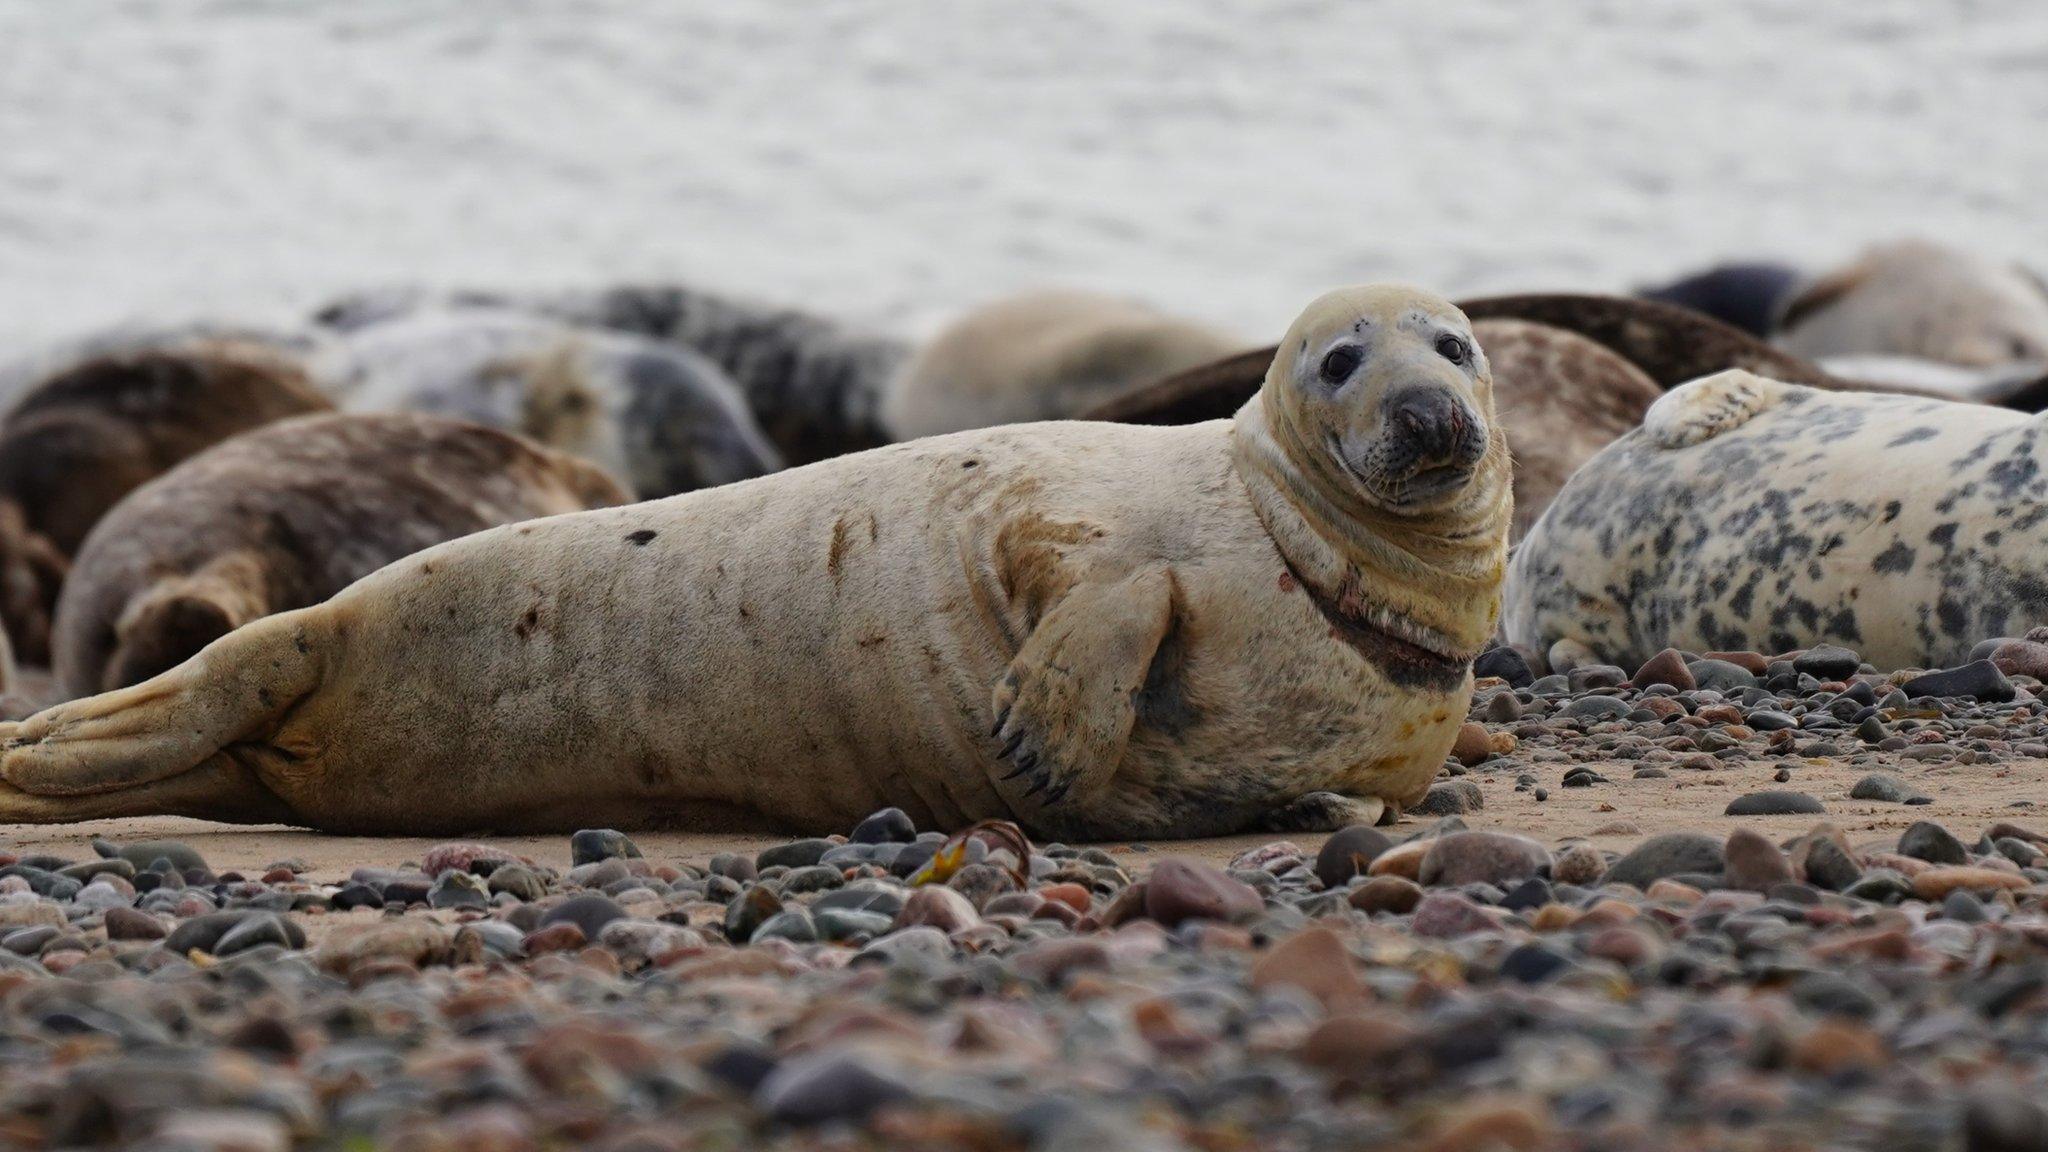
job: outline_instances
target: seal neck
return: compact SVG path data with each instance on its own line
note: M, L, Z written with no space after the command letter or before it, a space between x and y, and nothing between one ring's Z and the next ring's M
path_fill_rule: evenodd
M1236 413L1232 429L1234 463L1259 518L1290 567L1324 599L1338 599L1341 589L1355 589L1369 601L1437 634L1456 655L1468 659L1483 649L1496 627L1513 503L1504 433L1492 426L1488 449L1471 481L1454 505L1418 514L1400 514L1367 503L1322 447L1307 443L1267 384Z

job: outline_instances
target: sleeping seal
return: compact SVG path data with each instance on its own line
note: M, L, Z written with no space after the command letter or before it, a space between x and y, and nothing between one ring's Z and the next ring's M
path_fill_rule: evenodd
M754 421L735 385L716 365L686 348L625 334L578 328L538 316L501 309L423 312L360 330L347 338L351 376L341 387L347 408L356 411L415 411L455 417L526 436L553 448L591 460L625 480L640 498L660 497L763 475L781 468L779 455Z
M2017 364L2048 366L2048 286L2024 267L1996 262L1925 241L1909 240L1872 247L1847 267L1805 284L1786 303L1777 320L1775 343L1804 357L1881 356L1914 358L1970 368L2000 368Z
M520 438L460 420L417 414L334 415L283 421L226 441L185 461L122 499L86 538L58 604L52 646L57 684L70 697L131 685L175 666L236 627L273 613L318 603L371 572L424 548L495 525L628 502L629 495L595 466Z
M267 337L204 328L119 333L84 343L18 372L25 390L0 422L0 619L24 663L48 663L50 617L71 556L104 513L130 491L195 453L249 428L332 407L312 383L300 354Z
M377 833L767 824L818 832L895 804L929 827L1011 818L1048 837L1202 836L1256 827L1325 828L1378 817L1423 795L1452 743L1471 694L1470 661L1494 631L1511 513L1506 444L1493 420L1488 367L1459 311L1427 293L1382 286L1327 294L1294 321L1260 393L1230 420L1176 429L1054 421L931 438L664 500L495 528L421 552L365 578L325 603L247 624L162 676L0 727L0 821L67 821L156 812Z
M1998 408L1893 395L1825 392L1732 370L1671 391L1652 407L1641 428L1616 441L1578 471L1518 548L1511 566L1502 620L1505 639L1543 651L1564 645L1565 664L1590 655L1631 668L1663 648L1776 653L1827 642L1847 646L1882 667L1946 667L1964 661L1976 641L2048 623L2048 582L2039 560L2048 553L2048 438L2041 419Z

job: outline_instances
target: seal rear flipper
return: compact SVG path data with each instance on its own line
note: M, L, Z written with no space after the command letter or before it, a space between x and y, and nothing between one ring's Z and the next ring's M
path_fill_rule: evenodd
M1153 687L1153 665L1172 627L1177 591L1169 569L1153 566L1115 583L1077 585L1034 628L992 695L996 721L991 731L1002 767L995 786L1019 810L1048 809L1086 797L1110 781L1123 756L1138 716L1138 694Z
M102 691L132 686L180 665L218 639L245 624L268 614L269 606L263 591L265 576L260 559L247 553L234 553L215 560L192 575L156 585L130 603L115 626L115 644L97 678Z
M267 617L227 635L184 664L140 684L49 708L14 725L0 726L0 780L25 793L47 797L80 797L132 788L173 777L213 761L234 744L266 739L292 707L320 684L325 633L319 608Z
M1644 416L1643 430L1659 448L1677 449L1696 445L1741 425L1778 403L1794 387L1739 369L1730 369L1680 386L1656 401Z

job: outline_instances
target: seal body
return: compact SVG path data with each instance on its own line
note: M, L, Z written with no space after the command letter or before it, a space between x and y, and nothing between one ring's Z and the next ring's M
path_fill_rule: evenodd
M1230 421L1147 429L1077 422L1024 425L922 440L670 499L499 527L406 557L319 605L258 620L144 684L53 708L5 730L0 820L73 820L141 810L308 823L336 831L395 832L765 824L823 832L890 804L940 828L998 816L1061 837L1208 835L1250 827L1325 827L1374 818L1423 794L1452 743L1470 693L1469 662L1495 628L1509 507L1505 442L1491 422L1490 378L1456 309L1408 289L1333 293L1298 319L1263 393Z
M287 417L328 410L332 405L315 387L299 353L269 338L197 328L119 334L85 343L26 372L26 387L0 422L0 615L22 661L40 665L48 661L50 617L70 558L99 519L128 492L209 446L242 432Z
M1848 266L1803 285L1787 302L1777 320L1775 343L1804 357L1882 356L1915 358L1980 370L2019 364L2048 366L2048 286L2028 270L1923 241L1904 241L1873 247Z
M1671 282L1640 291L1643 298L1689 308L1760 338L1769 336L1782 304L1798 285L1802 275L1792 266L1770 262L1733 262L1692 273Z
M696 352L640 337L581 328L508 310L478 309L418 313L360 330L347 339L352 376L343 386L347 407L357 411L415 411L455 417L530 437L539 443L589 459L629 482L635 493L648 499L746 479L780 469L781 457L759 429L735 385L718 367Z
M54 672L63 691L74 696L130 685L177 665L230 630L270 614L316 603L393 561L436 544L500 524L627 502L629 495L596 466L495 430L435 415L319 415L273 424L203 451L130 494L86 537L58 606L53 645Z
M1159 379L1243 349L1246 343L1208 326L1165 314L1143 303L1115 296L1079 291L1041 291L1004 299L969 312L920 347L887 386L881 410L884 423L895 436L906 439L993 425L1075 417L1129 387Z
M1544 650L1564 641L1609 662L1631 667L1663 648L1777 653L1827 642L1848 646L1883 668L1945 666L1963 661L1976 641L2048 623L2048 583L2038 561L2048 550L2048 484L2039 466L2048 445L2041 420L2003 409L1895 395L1822 392L1733 370L1674 390L1652 407L1642 428L1621 438L1578 471L1515 553L1504 598L1505 639Z

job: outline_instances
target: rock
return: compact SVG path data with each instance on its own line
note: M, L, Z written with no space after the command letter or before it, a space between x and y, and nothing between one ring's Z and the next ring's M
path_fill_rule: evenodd
M875 1061L855 1052L826 1051L797 1056L778 1066L762 1080L753 1100L756 1108L773 1119L788 1124L811 1125L834 1121L858 1121L884 1105L909 1097L908 1086L884 1073Z
M900 808L891 807L877 811L864 819L853 829L849 839L853 844L909 843L916 839L917 830L911 818Z
M1635 710L1633 706L1620 698L1611 696L1582 696L1570 702L1559 714L1562 718L1594 721L1623 718Z
M1382 912L1403 915L1412 911L1420 902L1424 894L1422 888L1414 881L1401 876L1382 875L1375 876L1351 891L1347 901L1352 907L1369 914Z
M1552 868L1552 877L1557 883L1589 887L1599 883L1606 874L1607 866L1604 855L1593 845L1581 842L1569 845L1555 853Z
M357 908L382 908L385 904L383 896L373 887L367 884L353 881L342 886L331 900L331 906L336 910L344 911Z
M1962 1122L1965 1152L2037 1152L2048 1147L2048 1106L2030 1099L2013 1086L1993 1084L1972 1089L1964 1109Z
M1336 1076L1357 1076L1373 1069L1397 1066L1417 1048L1419 1038L1415 1028L1384 1012L1373 1011L1360 1014L1331 1016L1307 1034L1296 1054L1302 1063Z
M1210 866L1190 859L1169 857L1154 866L1147 880L1145 911L1151 919L1170 928L1192 919L1235 921L1256 915L1264 909L1264 903L1256 890Z
M1783 852L1767 838L1746 827L1732 832L1724 846L1724 881L1727 886L1738 890L1765 893L1778 884L1795 880L1793 868Z
M2010 680L1990 660L1981 660L1953 669L1927 673L1907 681L1899 687L1910 698L1969 698L1987 702L2009 702L2016 698L2016 689Z
M1727 694L1757 685L1758 679L1754 673L1729 661L1702 659L1689 664L1689 668L1698 688L1716 691Z
M1506 723L1518 720L1523 716L1522 706L1512 692L1504 691L1497 691L1487 701L1483 710L1483 720L1493 723Z
M1473 766L1493 756L1492 743L1488 732L1483 724L1468 721L1460 726L1451 751L1451 757L1467 767Z
M168 860L172 868L180 872L195 871L210 873L211 869L201 855L194 849L178 840L151 840L119 845L104 839L96 838L91 841L92 848L103 858L117 858L125 860L138 870L147 869L158 859Z
M452 870L475 872L481 875L488 875L500 866L515 862L517 858L505 851L481 843L453 842L434 846L422 857L421 871L429 877L437 877Z
M1485 909L1468 898L1455 892L1434 892L1425 894L1415 910L1410 924L1411 930L1417 936L1436 938L1451 938L1494 929L1499 925Z
M547 888L544 878L534 869L523 864L514 863L499 866L490 874L486 890L492 894L507 894L527 903L535 902L545 897Z
M1329 836L1318 853L1314 866L1314 872L1328 890L1342 888L1355 876L1363 875L1373 860L1393 845L1391 839L1372 825L1354 824L1341 829Z
M303 932L292 922L273 914L242 909L197 915L181 922L164 938L163 947L174 954L183 955L194 951L222 956L228 935L246 924L261 923L236 941L239 947L251 947L259 943L272 942L281 935L286 947L300 947L304 942Z
M293 1146L292 1135L283 1118L253 1109L191 1108L168 1112L156 1128L149 1146L166 1149L201 1150L208 1152L287 1152Z
M1912 788L1896 777L1882 773L1872 773L1861 778L1852 788L1849 794L1851 799L1895 803L1904 803L1923 794Z
M806 867L818 864L826 851L830 850L834 845L832 841L820 838L798 840L770 847L760 852L755 859L757 867L763 870L773 867L795 868Z
M1249 976L1250 987L1259 992L1286 985L1307 992L1327 1009L1347 1007L1371 999L1365 985L1355 969L1351 955L1339 935L1327 927L1313 925L1285 938L1253 963Z
M447 959L451 951L452 934L448 927L418 916L383 920L361 925L339 925L329 931L310 955L313 962L328 971L345 974L359 965L371 962L394 962L417 967Z
M130 907L114 907L106 910L103 921L107 938L111 941L152 941L164 939L170 930L156 916Z
M571 897L546 910L541 916L537 926L544 927L560 923L573 923L587 940L596 940L607 923L626 917L623 908L608 896L596 893L587 893Z
M611 859L642 859L642 851L633 840L620 831L609 829L584 829L573 834L570 841L572 866L579 866Z
M935 885L926 885L913 890L892 923L894 931L915 926L928 926L950 935L968 929L980 922L980 917L974 906L967 898L951 888Z
M2009 676L2018 675L2027 676L2037 680L2048 681L2048 644L2032 640L2019 639L2007 641L1994 649L1989 656L1989 661L2001 672Z
M779 939L800 943L815 942L819 937L814 920L806 909L798 907L788 907L762 923L749 938L750 942Z
M1825 813L1825 807L1817 798L1804 793L1782 790L1767 790L1743 795L1729 802L1723 811L1726 816L1760 816Z
M1824 644L1813 647L1792 660L1794 670L1824 682L1845 681L1856 674L1862 663L1860 655L1845 648Z
M1655 685L1666 685L1684 691L1694 690L1698 685L1681 652L1666 647L1641 665L1629 683L1639 689Z
M1474 662L1473 669L1475 677L1482 678L1494 677L1505 681L1513 687L1520 688L1529 686L1535 678L1529 664L1519 652L1509 646L1499 646L1483 652Z
M1961 865L1968 863L1968 852L1958 838L1938 824L1927 821L1918 821L1911 825L1898 839L1897 850L1900 855L1939 865Z
M1628 884L1643 890L1656 880L1688 873L1718 873L1722 866L1723 846L1721 841L1705 835L1681 832L1660 834L1649 838L1616 862L1606 873L1605 882Z
M1455 779L1432 784L1424 798L1411 809L1413 815L1436 817L1467 814L1478 811L1483 807L1483 796L1477 783L1469 780Z
M1817 836L1803 842L1795 852L1793 862L1809 883L1830 891L1845 892L1862 877L1862 870L1849 852L1832 838L1825 836Z
M1616 666L1608 664L1594 663L1574 666L1568 670L1558 669L1566 672L1569 689L1576 692L1618 687L1626 683L1628 678L1626 671Z
M438 909L484 909L489 907L489 897L483 880L466 871L446 870L440 876L429 893L427 902L430 907Z
M272 913L258 913L246 916L223 933L209 951L217 956L226 957L264 945L275 945L282 948L291 949L302 947L305 941L304 932L285 917Z
M1914 895L1924 900L1938 901L1955 891L1989 892L2004 889L2020 889L2028 887L2029 882L2024 875L1991 868L1956 865L1948 865L1931 868L1912 877L1910 881Z
M1104 944L1091 937L1069 937L1043 941L1013 956L1009 965L1019 974L1038 983L1061 986L1069 974L1079 971L1108 969L1111 965L1111 956Z
M1522 837L1490 831L1465 831L1434 838L1420 865L1418 881L1425 886L1459 887L1474 883L1487 883L1504 888L1540 873L1552 863L1550 853L1540 844Z

